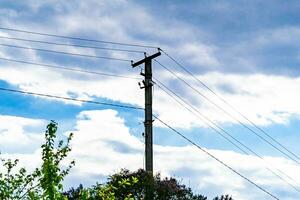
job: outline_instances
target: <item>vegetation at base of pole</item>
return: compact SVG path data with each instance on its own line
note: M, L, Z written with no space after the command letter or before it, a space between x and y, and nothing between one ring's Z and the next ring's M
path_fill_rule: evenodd
M146 190L150 189L153 193L153 199L158 200L164 199L169 200L209 200L206 196L194 194L191 189L180 183L174 178L161 178L160 173L153 176L141 169L134 172L124 169L119 172L108 177L107 182L102 184L97 183L93 186L86 188L80 185L76 188L72 188L64 192L63 183L64 179L69 173L72 168L75 164L75 161L71 161L66 167L61 164L71 150L70 143L73 137L72 133L68 136L66 142L62 140L57 141L57 122L51 121L47 126L45 134L45 141L41 148L42 152L41 157L42 165L30 173L23 167L18 167L19 159L14 160L1 158L0 175L0 199L3 200L89 200L141 200L145 199ZM213 198L213 200L233 200L231 196L227 195Z

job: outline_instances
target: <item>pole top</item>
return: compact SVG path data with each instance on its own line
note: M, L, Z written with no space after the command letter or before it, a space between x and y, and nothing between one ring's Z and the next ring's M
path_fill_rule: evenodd
M141 60L134 63L133 61L132 64L131 64L133 68L141 64L145 63L145 62L153 59L161 55L161 52L158 52L154 54L144 58L144 59Z

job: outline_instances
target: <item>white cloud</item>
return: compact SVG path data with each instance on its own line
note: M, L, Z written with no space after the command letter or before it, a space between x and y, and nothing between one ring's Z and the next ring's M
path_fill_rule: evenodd
M39 146L43 140L43 139L42 135L38 134L34 131L28 132L30 131L25 131L26 129L31 128L32 130L40 128L40 127L45 125L45 122L43 120L23 118L23 117L12 116L4 115L0 115L0 141L1 149L6 151L15 152L20 150L23 149L24 151L33 150Z
M140 141L129 133L129 129L124 124L124 119L117 117L117 112L113 110L106 110L102 111L84 111L79 114L74 133L74 139L72 143L73 147L73 151L72 155L77 159L77 171L93 173L97 174L108 175L117 169L124 168L134 169L133 166L142 166L142 145ZM93 161L97 160L97 162Z
M288 123L290 117L296 116L300 114L299 105L299 98L296 94L296 91L299 90L299 85L300 79L288 77L272 75L255 74L249 75L225 75L218 73L203 75L199 78L202 80L213 88L239 110L251 119L257 124L264 125L275 123L283 124ZM220 101L220 105L224 106Z

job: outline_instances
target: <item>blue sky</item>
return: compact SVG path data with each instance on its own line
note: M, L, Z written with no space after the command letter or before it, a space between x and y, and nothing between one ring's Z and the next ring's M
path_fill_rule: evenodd
M300 88L299 68L300 56L300 37L299 14L300 6L297 1L162 1L128 1L124 0L100 1L64 1L48 0L10 1L0 0L0 26L10 28L103 40L159 46L188 68L192 73L269 134L297 154L300 150L298 143L299 135L300 98L297 94ZM124 167L134 170L143 167L143 112L89 104L82 104L58 100L1 92L0 99L0 149L4 157L19 157L25 166L39 165L39 149L46 123L53 119L59 123L59 137L64 137L66 133L74 132L73 152L71 156L77 161L77 165L65 183L65 187L76 186L81 182L88 186L98 181L103 181L106 176ZM143 106L143 90L140 90L136 80L99 76L46 68L4 61L0 61L0 87L10 88L55 95L137 106ZM268 199L270 198L197 150L156 121L154 125L155 161L155 171L160 172L165 176L175 176L191 186L195 191L210 197L230 192L236 199ZM200 120L191 114L167 96L158 87L154 87L154 112L161 118L247 176L275 194L282 199L295 199L300 197L298 193L265 169L265 165L253 156L245 155L218 135ZM154 62L153 67L153 76L161 81L197 108L201 112L267 160L269 166L276 166L294 179L299 180L299 166L268 145L223 113ZM0 46L0 57L123 75L139 77L140 69L132 69L129 62L110 61L99 59L90 59L11 48ZM0 38L2 44L9 44L62 51L135 60L143 58L143 54L95 50L56 46L3 39ZM163 54L158 60L238 119L248 124L236 113L184 72ZM33 35L0 30L0 36L15 37L64 43L141 50L145 49L93 43ZM149 54L157 51L152 49L146 49ZM299 188L300 182L292 182Z

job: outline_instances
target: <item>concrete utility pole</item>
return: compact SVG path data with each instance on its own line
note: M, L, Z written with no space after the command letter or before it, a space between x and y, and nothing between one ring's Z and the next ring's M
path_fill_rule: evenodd
M152 125L153 121L152 116L152 85L153 87L152 78L152 59L153 59L161 55L161 53L159 52L147 57L145 54L145 58L137 62L133 63L132 62L132 67L135 67L144 63L145 65L144 73L141 72L141 75L145 77L144 78L143 82L144 86L140 87L145 89L145 119L144 123L145 129L145 156L146 170L149 174L153 175L153 134L152 136L153 129Z

